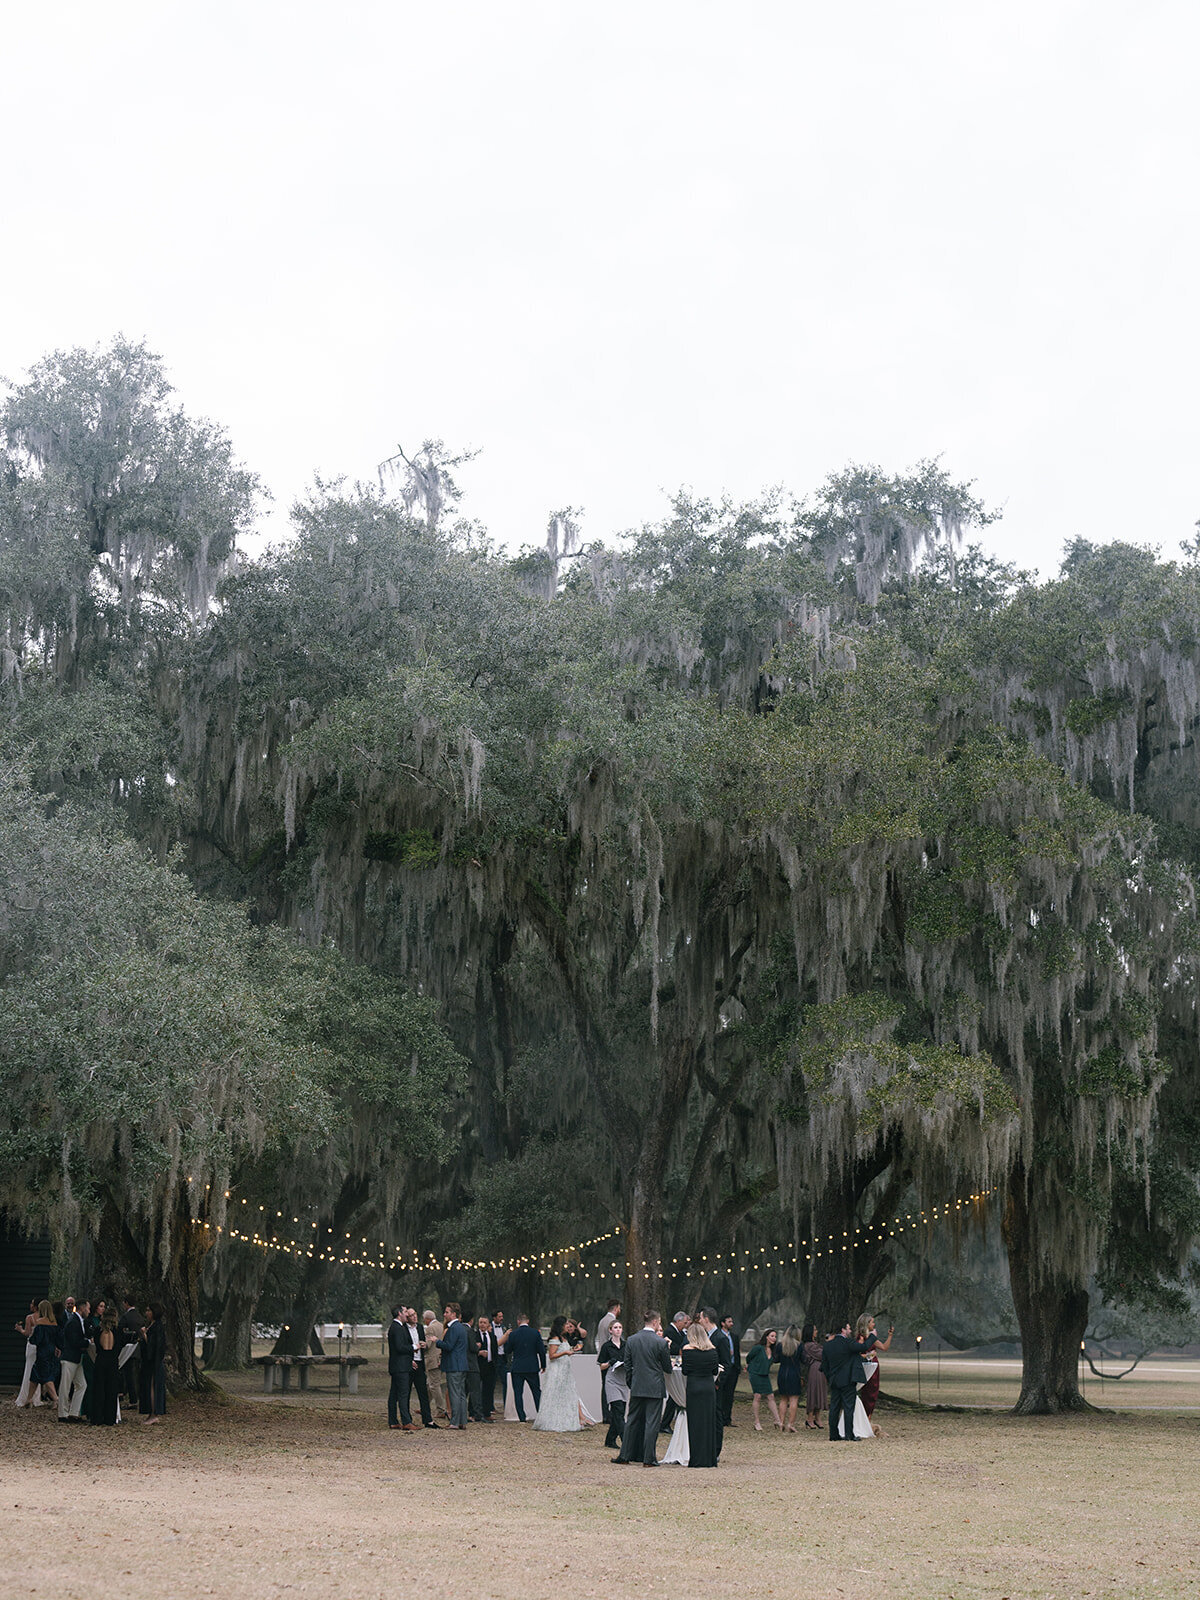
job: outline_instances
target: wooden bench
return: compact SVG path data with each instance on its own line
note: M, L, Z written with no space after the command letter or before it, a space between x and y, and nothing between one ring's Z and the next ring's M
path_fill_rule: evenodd
M367 1364L368 1358L355 1356L282 1356L266 1355L253 1358L252 1364L260 1366L263 1371L263 1391L268 1394L277 1387L286 1392L291 1390L292 1369L298 1370L300 1390L308 1390L310 1373L312 1366L337 1366L345 1370L339 1373L339 1388L343 1377L348 1392L355 1395L358 1391L358 1367Z

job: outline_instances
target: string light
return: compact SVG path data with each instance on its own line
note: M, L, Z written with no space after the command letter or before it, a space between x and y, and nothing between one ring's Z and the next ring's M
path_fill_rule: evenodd
M620 1226L587 1240L551 1251L495 1260L452 1259L429 1256L422 1260L415 1248L389 1250L382 1240L377 1253L337 1254L331 1249L318 1249L319 1239L282 1239L225 1227L225 1236L268 1250L334 1264L372 1268L395 1274L433 1275L491 1270L505 1272L537 1271L541 1276L584 1275L625 1272L625 1260L595 1265L585 1272L581 1261L571 1266L566 1259L621 1235ZM948 1218L996 1194L999 1186L988 1188L888 1222L856 1226L853 1239L848 1230L771 1247L690 1256L655 1259L653 1267L691 1267L694 1258L699 1264L694 1271L669 1272L669 1279L715 1276L798 1265L802 1250L806 1261L861 1248ZM737 1260L753 1253L764 1259L750 1262ZM642 1270L649 1270L651 1263L642 1259ZM728 1263L717 1268L711 1262Z

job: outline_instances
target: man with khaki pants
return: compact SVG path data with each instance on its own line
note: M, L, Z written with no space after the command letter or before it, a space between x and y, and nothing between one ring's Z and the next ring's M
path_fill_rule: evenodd
M427 1343L427 1373L431 1404L435 1415L448 1416L441 1366L440 1354L437 1350L435 1342L444 1338L444 1327L431 1310L423 1312L424 1336Z

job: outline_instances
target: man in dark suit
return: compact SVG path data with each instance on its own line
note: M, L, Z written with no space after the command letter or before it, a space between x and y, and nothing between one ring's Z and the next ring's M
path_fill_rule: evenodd
M644 1466L657 1466L657 1435L666 1389L666 1377L671 1371L670 1347L661 1330L661 1315L656 1311L649 1311L642 1331L626 1340L625 1358L630 1397L625 1430L620 1452L612 1461L616 1464L628 1464L640 1454Z
M535 1409L540 1406L540 1376L547 1364L546 1348L539 1330L530 1327L527 1316L523 1313L518 1316L517 1327L509 1333L505 1345L513 1391L515 1406L519 1420L523 1423L527 1420L524 1409L524 1386L528 1384Z
M482 1395L479 1359L481 1340L472 1318L467 1318L465 1322L467 1338L467 1380L468 1416L471 1421L482 1421Z
M682 1311L675 1314L671 1322L662 1332L670 1347L672 1361L680 1360L686 1341L687 1329L692 1319L687 1313ZM668 1397L660 1423L660 1432L671 1433L679 1409L674 1401Z
M409 1366L400 1365L400 1411L402 1427L407 1431L417 1431L411 1417L410 1403L411 1391L416 1389L424 1428L435 1428L439 1426L432 1418L427 1375L426 1343L423 1328L419 1321L415 1307L404 1307L402 1312L406 1335L409 1340Z
M716 1455L719 1459L723 1444L724 1422L721 1400L723 1378L732 1360L732 1346L718 1322L716 1310L706 1306L700 1312L698 1318L718 1356L719 1368L715 1381L716 1395Z
M720 1328L728 1342L732 1358L722 1377L719 1393L719 1403L724 1427L734 1426L732 1419L732 1410L735 1392L742 1365L740 1337L735 1331L733 1317L727 1315L721 1319Z
M821 1360L821 1370L826 1376L829 1388L829 1414L830 1442L841 1442L840 1421L845 1416L845 1441L859 1442L854 1433L854 1415L857 1385L865 1381L866 1376L862 1358L878 1341L878 1335L872 1334L862 1343L852 1339L850 1321L845 1321L840 1333L826 1343Z
M58 1346L61 1363L61 1376L58 1388L58 1421L79 1421L87 1382L83 1367L83 1359L89 1343L83 1314L72 1298L68 1298L66 1314L58 1332Z
M479 1341L478 1362L480 1385L480 1404L481 1420L489 1423L493 1421L493 1412L495 1401L495 1372L498 1354L498 1350L490 1319L481 1315L477 1320L477 1332Z
M444 1336L436 1342L442 1353L442 1372L446 1382L451 1430L465 1431L467 1423L467 1383L469 1336L467 1327L461 1320L461 1309L457 1303L446 1305L443 1318Z
M135 1410L139 1402L140 1384L140 1334L145 1325L145 1319L133 1298L126 1296L121 1298L124 1308L117 1325L117 1343L123 1353L127 1346L132 1346L132 1352L126 1357L119 1369L124 1385L124 1394L128 1408Z
M392 1320L387 1329L389 1387L387 1410L389 1428L411 1430L411 1414L406 1402L401 1409L402 1373L412 1374L412 1344L404 1317L404 1308L396 1305L392 1310Z
M507 1341L510 1330L507 1326L503 1311L496 1311L491 1318L491 1326L497 1349L496 1364L496 1374L500 1388L500 1408L503 1412L506 1403L508 1380L508 1366Z

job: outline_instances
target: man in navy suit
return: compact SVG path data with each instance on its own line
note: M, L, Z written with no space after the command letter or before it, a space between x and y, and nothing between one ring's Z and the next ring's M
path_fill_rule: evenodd
M461 1320L461 1307L454 1303L446 1306L444 1314L444 1336L436 1342L442 1353L442 1371L445 1378L450 1412L450 1428L462 1431L467 1427L467 1412L468 1332Z
M400 1430L402 1425L399 1413L399 1405L401 1393L401 1372L406 1368L411 1371L411 1343L403 1317L403 1308L395 1305L392 1309L392 1320L388 1328L388 1372L391 1380L387 1402L388 1425L390 1429ZM411 1414L407 1413L405 1420L411 1427Z
M410 1402L413 1389L417 1391L424 1427L435 1427L430 1412L425 1369L425 1346L418 1327L415 1310L401 1306L393 1309L393 1319L388 1329L388 1369L391 1381L388 1399L388 1427L409 1431L417 1431L412 1419Z
M517 1327L509 1333L505 1348L508 1359L515 1406L519 1420L523 1423L527 1421L524 1409L524 1386L528 1383L535 1410L540 1406L540 1376L547 1366L546 1346L538 1329L530 1327L527 1315L523 1313L518 1316Z
M821 1369L828 1379L830 1442L859 1442L854 1432L854 1419L857 1385L865 1381L866 1372L861 1358L878 1342L877 1334L870 1334L866 1341L858 1342L851 1337L851 1325L848 1321L843 1324L840 1334L827 1341L821 1358ZM843 1414L845 1421L844 1437L838 1428Z
M58 1392L59 1402L58 1421L80 1421L82 1402L88 1385L82 1364L89 1342L84 1319L88 1305L82 1301L83 1313L73 1299L68 1297L65 1319L59 1328L58 1343L62 1369Z

